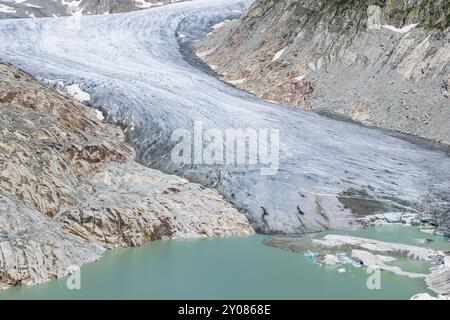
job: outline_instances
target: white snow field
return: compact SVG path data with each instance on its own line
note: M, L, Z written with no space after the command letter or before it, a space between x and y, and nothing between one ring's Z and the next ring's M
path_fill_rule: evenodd
M243 12L251 1L233 0L194 0L137 12L110 15L39 19L6 20L0 21L0 59L10 62L47 82L67 86L77 84L80 90L90 95L89 105L102 109L108 121L121 123L126 130L130 143L136 148L140 162L165 172L181 175L207 186L212 186L250 218L254 227L263 232L299 233L330 229L356 228L357 217L338 200L339 193L351 190L347 194L369 199L366 206L385 206L392 211L419 211L425 208L440 210L449 203L441 199L450 191L450 159L445 153L400 139L390 134L288 107L265 102L222 82L187 62L180 51L177 33L186 38L197 37L210 31L212 26L228 18L234 18ZM194 121L202 121L204 129L215 128L222 130L230 128L279 129L281 146L279 172L274 175L264 176L256 165L236 166L178 165L172 162L170 155L174 144L170 138L173 131L179 128L193 129Z

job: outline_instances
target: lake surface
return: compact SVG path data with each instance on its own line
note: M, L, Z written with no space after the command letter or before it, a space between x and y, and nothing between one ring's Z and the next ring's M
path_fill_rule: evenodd
M419 279L411 279L384 272L382 273L380 290L369 290L366 285L368 275L365 268L346 267L346 273L339 273L337 267L327 267L314 264L303 255L265 246L261 242L269 236L256 235L251 237L207 240L184 240L158 241L139 248L120 249L109 252L100 261L86 265L81 269L81 290L67 290L66 279L57 280L33 287L11 288L0 293L0 299L408 299L416 293L427 292L424 281ZM382 240L413 244L424 246L415 242L416 238L432 238L435 242L425 246L450 250L450 243L443 238L421 233L416 228L396 225L390 225L363 230L344 233ZM401 261L402 266L409 265L417 271L423 272L428 267L421 262Z

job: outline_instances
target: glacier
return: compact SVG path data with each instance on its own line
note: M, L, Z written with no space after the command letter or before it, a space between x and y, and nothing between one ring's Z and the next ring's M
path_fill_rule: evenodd
M180 50L180 41L198 38L207 34L214 25L224 20L239 17L252 2L247 0L194 0L136 12L108 15L55 18L0 20L0 58L13 64L63 91L75 86L90 96L89 105L102 111L108 121L121 125L126 130L128 142L137 150L137 161L166 173L179 175L208 187L216 188L222 196L248 216L255 229L265 233L303 233L328 229L341 230L357 228L359 216L341 201L343 197L375 203L386 211L443 212L449 208L450 173L450 159L446 153L436 148L385 132L261 100L221 81L189 62ZM193 128L195 121L201 121L204 128L216 128L223 130L233 128L278 129L280 133L280 164L278 174L263 177L257 165L242 165L238 166L189 164L178 165L171 161L170 153L175 144L171 139L172 132L179 128Z

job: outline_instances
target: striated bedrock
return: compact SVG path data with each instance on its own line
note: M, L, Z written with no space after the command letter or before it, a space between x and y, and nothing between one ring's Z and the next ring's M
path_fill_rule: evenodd
M69 266L83 264L98 259L105 250L118 246L139 246L156 239L196 238L247 235L254 233L246 218L214 191L175 176L166 175L138 164L134 160L134 151L124 143L124 136L120 128L101 122L99 112L82 105L78 102L40 84L29 75L7 64L0 63L0 288L24 284L35 284L67 275Z
M277 1L257 0L241 19L229 21L215 27L206 39L195 45L196 55L207 63L225 80L237 87L253 93L262 98L306 109L313 109L321 112L337 114L364 124L419 136L450 145L449 77L450 73L450 5L448 1L397 1L369 0L347 1L325 0L283 0Z
M115 13L134 11L167 4L181 0L63 0L59 1L53 0L0 0L0 19L9 18L31 18L52 17L78 15L110 14Z

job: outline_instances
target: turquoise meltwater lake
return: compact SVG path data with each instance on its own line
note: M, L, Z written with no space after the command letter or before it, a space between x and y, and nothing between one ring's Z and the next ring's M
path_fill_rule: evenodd
M119 249L106 253L100 261L86 265L81 268L81 290L67 290L66 279L56 280L33 287L23 287L13 288L0 292L0 299L408 299L417 293L428 292L423 279L412 279L385 272L381 272L381 289L368 290L366 283L369 276L366 269L346 266L346 273L338 273L338 267L321 266L313 263L304 255L266 246L262 242L270 236L255 235L251 237L202 240L179 240L157 241L138 248ZM443 238L421 233L414 227L395 225L389 225L351 232L328 232L334 234L344 234L446 250L450 249L449 241ZM415 261L398 261L397 264L418 272L426 272L428 264ZM430 244L423 245L414 241L419 238L426 238L435 240Z

